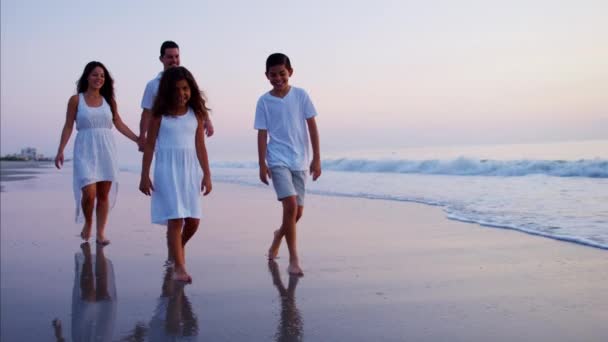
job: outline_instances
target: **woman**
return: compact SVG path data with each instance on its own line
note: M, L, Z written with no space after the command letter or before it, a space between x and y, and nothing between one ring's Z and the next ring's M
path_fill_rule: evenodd
M67 108L66 121L63 128L55 163L58 170L62 167L64 160L64 149L72 133L74 122L78 131L74 147L73 171L73 184L76 203L76 222L81 222L84 215L84 225L80 235L83 240L88 241L92 230L93 210L96 210L96 242L104 246L111 242L105 238L105 227L110 207L114 202L117 189L117 179L118 171L116 147L111 129L114 125L117 130L132 141L137 142L138 138L121 120L114 97L113 80L105 66L101 62L93 61L87 64L77 84L77 94L70 97Z

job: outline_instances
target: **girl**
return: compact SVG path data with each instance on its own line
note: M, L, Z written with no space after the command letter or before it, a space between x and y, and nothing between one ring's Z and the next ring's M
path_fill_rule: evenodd
M200 192L204 190L204 196L212 191L211 177L204 137L204 124L208 117L208 108L196 82L190 72L185 67L175 67L165 70L160 81L158 93L152 109L152 119L149 126L143 155L141 179L139 188L142 193L152 196L151 210L152 222L158 224L167 224L167 236L168 254L175 264L173 279L186 282L193 281L185 268L185 245L198 229L201 213ZM154 185L151 181L149 175L153 152L156 148L155 156Z
M66 119L62 132L59 146L55 161L56 168L61 169L64 162L64 149L72 133L74 122L78 131L74 146L73 169L73 186L76 203L76 221L81 222L84 215L84 225L80 234L81 238L86 241L91 237L93 208L96 208L96 242L105 246L111 242L105 238L105 228L109 210L114 204L117 187L116 181L118 173L117 154L113 135L111 131L113 124L118 131L131 140L137 142L138 137L124 124L119 115L114 97L113 80L105 66L101 62L93 61L87 64L77 84L78 94L71 96L68 102Z

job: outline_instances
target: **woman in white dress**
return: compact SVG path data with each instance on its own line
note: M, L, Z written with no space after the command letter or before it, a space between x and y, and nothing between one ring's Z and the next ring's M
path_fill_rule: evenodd
M142 164L142 171L139 190L146 195L152 195L151 206L152 223L167 225L167 243L169 255L175 265L174 279L190 283L192 279L185 269L185 245L198 229L201 215L200 193L208 194L212 188L210 171L204 137L204 124L208 117L208 110L205 106L205 101L191 73L185 67L175 67L165 70L159 84L159 90L152 110L153 116L149 126ZM150 170L154 152L155 159L154 184L150 178Z
M76 203L76 222L84 222L80 235L83 240L87 241L91 237L94 208L96 212L96 242L103 245L109 244L109 240L105 236L105 228L109 210L113 206L118 188L117 179L118 172L117 155L113 134L111 130L113 126L121 133L136 143L138 138L121 120L114 97L113 80L105 66L101 62L93 61L87 64L77 84L77 94L69 98L66 117L55 162L56 167L60 169L64 162L64 149L70 137L75 123L78 131L74 146L73 169L73 184Z

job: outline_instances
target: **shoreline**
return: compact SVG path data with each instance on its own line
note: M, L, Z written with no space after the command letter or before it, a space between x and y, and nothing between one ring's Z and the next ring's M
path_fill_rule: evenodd
M441 208L415 203L307 195L306 209L298 228L298 242L305 275L296 284L287 280L287 251L283 244L276 265L268 264L264 255L282 213L271 187L251 187L217 182L211 195L203 198L203 215L199 230L187 248L187 265L195 283L166 292L172 285L165 281L163 263L166 257L165 229L149 223L149 198L137 193L138 176L123 172L116 206L109 215L108 234L113 243L103 249L114 270L117 295L111 338L117 341L135 333L138 326L152 335L185 316L172 316L187 307L188 327L195 323L199 340L271 340L287 336L309 340L354 341L386 340L451 341L573 340L602 341L608 333L604 320L608 307L608 297L604 295L608 276L608 259L605 251L504 229L493 229L447 219ZM74 223L70 172L51 170L24 182L11 182L11 191L2 193L1 281L2 285L2 340L37 340L52 336L52 320L61 319L65 335L71 331L73 292L79 285L74 273L74 254L81 253L78 225Z

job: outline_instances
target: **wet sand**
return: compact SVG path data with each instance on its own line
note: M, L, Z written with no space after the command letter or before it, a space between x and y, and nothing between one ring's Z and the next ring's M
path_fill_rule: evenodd
M608 291L608 255L606 251L507 230L491 228L447 220L439 208L409 203L308 195L305 214L299 225L299 245L305 276L299 279L287 277L287 252L284 245L276 264L266 262L265 253L280 219L280 207L271 189L216 183L212 194L204 199L201 228L187 247L187 263L194 282L184 286L170 280L163 264L166 258L165 228L150 224L149 199L137 192L138 176L122 173L117 204L110 214L107 236L113 243L102 249L93 244L81 247L80 227L75 224L70 167L60 171L45 170L35 178L5 183L6 191L0 194L1 214L1 341L54 341L59 334L70 342L96 336L101 340L168 340L179 335L186 340L215 341L508 341L605 341L608 336Z

